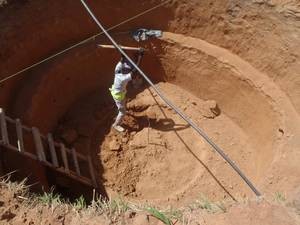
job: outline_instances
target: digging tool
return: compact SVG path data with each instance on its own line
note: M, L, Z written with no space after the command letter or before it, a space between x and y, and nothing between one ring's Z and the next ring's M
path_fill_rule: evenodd
M122 50L137 51L145 51L145 50L144 48L132 47L124 46L120 46L120 48L124 49ZM98 45L99 48L104 48L113 49L117 48L113 45Z
M163 32L160 30L152 30L141 28L137 30L133 32L132 31L132 36L137 42L144 41L145 41L151 38L161 38L163 36Z

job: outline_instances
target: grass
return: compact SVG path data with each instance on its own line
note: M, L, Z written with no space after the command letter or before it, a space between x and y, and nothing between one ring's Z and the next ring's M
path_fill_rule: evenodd
M211 201L207 198L205 196L201 196L198 200L195 201L187 207L192 211L201 209L206 211L210 213L214 213L221 212L225 213L227 210L225 204L222 202L218 203L220 202L215 203Z
M115 215L117 216L122 214L130 210L131 208L129 205L129 203L120 198L115 199L105 200L101 198L96 199L98 200L92 202L91 206L94 207L95 210L101 213L105 213L109 215Z
M121 198L109 199L109 200L101 198L101 196L94 197L91 204L87 204L86 199L82 196L72 202L65 199L52 188L51 191L40 194L29 194L28 187L26 184L26 179L19 183L13 182L10 181L10 176L8 175L0 178L0 185L5 187L14 193L15 196L19 196L22 201L26 204L28 208L34 208L38 207L41 208L46 206L54 212L56 208L62 208L67 209L67 212L73 212L85 214L92 216L102 216L108 221L113 224L117 223L129 215L141 214L153 217L167 225L172 225L178 222L185 225L190 224L191 216L195 211L204 210L210 213L222 212L226 212L225 204L212 202L207 198L202 196L187 207L179 209L169 208L163 210L153 206L141 204L132 203ZM282 199L281 195L277 195L278 199Z
M169 218L164 213L153 207L146 207L145 209L149 214L162 222L167 225L171 225L173 224Z
M25 179L20 182L12 182L11 180L11 176L15 171L4 176L0 177L0 186L4 186L9 189L9 191L13 193L18 197L18 196L22 196L24 197L28 195L29 194L29 190L28 192L30 186L27 185L27 179Z
M81 210L87 208L87 204L85 198L82 196L81 195L78 199L77 198L73 204L72 204L75 209L77 210Z
M284 203L286 200L286 198L284 194L280 192L276 192L274 198L277 203Z
M54 193L54 188L52 188L50 192L45 192L41 195L38 195L37 198L39 202L43 204L48 206L57 205L64 203L64 201L62 199L61 195L59 194Z

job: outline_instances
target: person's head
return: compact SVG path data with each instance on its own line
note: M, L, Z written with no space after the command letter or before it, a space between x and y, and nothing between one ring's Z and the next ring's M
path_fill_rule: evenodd
M121 73L123 74L127 74L131 72L132 70L132 68L128 62L122 62L122 68Z

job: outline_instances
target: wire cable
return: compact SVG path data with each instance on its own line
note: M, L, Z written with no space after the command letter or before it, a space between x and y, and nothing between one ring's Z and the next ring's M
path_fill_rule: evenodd
M31 69L37 66L54 58L71 50L90 41L95 39L97 37L104 34L104 32L101 32L81 41L78 43L69 47L42 60L17 72L0 80L0 84L1 84ZM120 23L113 26L108 29L107 30L107 31L111 31L125 24L150 12L165 5L171 1L172 0L167 0L155 6L136 15L125 20Z
M201 136L208 142L223 159L229 163L229 164L238 174L245 182L255 194L257 196L261 196L261 194L255 187L252 183L244 174L239 168L224 152L224 151L211 140L202 129L201 129L189 118L174 105L171 101L167 99L164 95L154 84L148 77L134 62L121 48L105 29L99 21L95 16L89 7L85 2L84 0L80 0L90 15L102 31L108 38L120 53L126 57L126 58L134 67L144 78L165 103L170 107L184 120Z

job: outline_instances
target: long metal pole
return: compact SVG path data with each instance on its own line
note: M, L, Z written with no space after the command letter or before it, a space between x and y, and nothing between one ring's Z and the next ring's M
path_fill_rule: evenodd
M200 135L220 154L222 158L230 164L230 165L239 175L257 196L261 196L261 194L255 187L252 183L244 174L234 162L224 153L222 149L215 144L197 125L182 112L170 101L166 98L163 94L154 84L148 77L134 62L122 49L110 35L95 16L88 6L85 2L84 0L80 0L90 15L97 24L99 27L103 32L109 39L119 52L126 57L126 58L134 67L144 78L152 87L155 91L166 104L170 107L184 120Z

